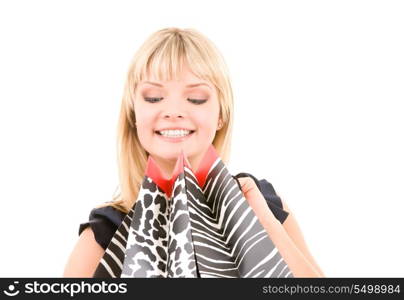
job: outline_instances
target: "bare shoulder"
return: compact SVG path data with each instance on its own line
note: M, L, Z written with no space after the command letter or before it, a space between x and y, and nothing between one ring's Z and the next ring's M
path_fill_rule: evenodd
M64 270L63 277L92 277L97 266L100 260L104 253L104 249L96 242L93 231L92 231L91 227L87 227L80 235L77 242L74 247L69 257Z
M317 270L321 276L325 277L325 276L321 269L316 262L314 258L310 252L308 247L294 213L291 210L284 199L280 196L283 207L283 209L289 213L288 217L286 219L282 225L289 236L294 242L299 249Z

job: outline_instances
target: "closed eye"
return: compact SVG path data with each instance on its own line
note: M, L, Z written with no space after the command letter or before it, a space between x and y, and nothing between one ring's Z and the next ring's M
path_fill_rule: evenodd
M144 100L153 103L158 102L164 98L162 97L145 97ZM187 100L191 102L192 103L199 105L204 103L208 100L206 99L192 99L188 98Z
M205 103L207 100L208 99L192 99L188 98L187 100L191 102L192 103L200 105L201 104Z
M159 101L163 99L162 97L160 98L153 97L149 98L150 97L145 97L144 99L149 102L154 103Z

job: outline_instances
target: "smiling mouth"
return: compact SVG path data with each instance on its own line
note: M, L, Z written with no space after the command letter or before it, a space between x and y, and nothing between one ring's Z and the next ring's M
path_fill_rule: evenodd
M195 132L195 130L173 130L175 131L169 130L165 130L161 131L155 131L153 132L163 137L172 138L180 138L189 136Z

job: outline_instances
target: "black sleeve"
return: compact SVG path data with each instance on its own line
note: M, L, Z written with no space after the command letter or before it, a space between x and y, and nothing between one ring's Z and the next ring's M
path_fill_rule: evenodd
M80 224L79 229L79 236L84 229L90 226L93 231L95 239L100 246L105 250L117 229L120 224L125 216L124 213L110 206L105 207L97 208L92 209L89 216L89 221L84 223Z
M242 172L232 177L236 179L242 177L250 177L253 179L263 195L269 207L276 218L283 224L290 212L285 211L283 208L282 202L280 198L276 193L271 183L264 179L260 180L248 173ZM238 180L236 180L238 184Z

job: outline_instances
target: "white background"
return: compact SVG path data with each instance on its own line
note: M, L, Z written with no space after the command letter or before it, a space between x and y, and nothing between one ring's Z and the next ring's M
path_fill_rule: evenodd
M214 42L223 54L229 67L235 96L235 125L231 161L228 167L233 174L244 171L269 180L297 218L310 250L327 277L383 277L404 276L403 201L404 146L403 142L404 60L404 6L402 1L170 1L0 1L0 197L1 201L0 220L1 240L0 277L59 277L78 236L79 223L86 221L91 208L110 199L118 183L115 144L118 115L126 72L133 54L150 34L162 28L174 26L199 30Z

